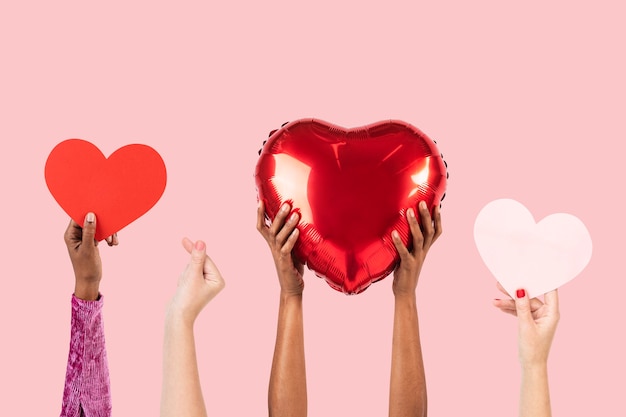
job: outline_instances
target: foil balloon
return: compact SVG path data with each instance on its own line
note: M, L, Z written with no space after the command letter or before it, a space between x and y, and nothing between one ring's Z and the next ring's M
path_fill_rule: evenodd
M262 148L255 172L255 178L259 199L264 202L268 219L272 221L283 203L287 202L301 215L298 227L300 234L294 249L294 255L318 276L324 278L331 287L347 294L358 294L394 270L399 258L391 237L391 232L396 229L406 245L412 241L405 211L411 207L416 208L419 201L425 201L431 210L443 199L448 177L446 164L435 143L418 129L407 123L393 120L379 122L362 127L347 129L316 119L301 119L284 125L272 133Z

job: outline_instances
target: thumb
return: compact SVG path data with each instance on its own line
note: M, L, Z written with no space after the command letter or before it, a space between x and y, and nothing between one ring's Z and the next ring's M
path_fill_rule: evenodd
M523 289L519 289L516 291L516 295L515 302L517 315L519 322L525 323L533 321L530 304L530 301L527 292Z
M206 246L203 241L199 240L193 246L191 253L191 258L190 265L192 265L194 270L198 271L201 273L203 272L206 255Z
M92 212L88 212L85 218L82 230L82 244L87 247L91 247L95 246L96 219L96 215Z

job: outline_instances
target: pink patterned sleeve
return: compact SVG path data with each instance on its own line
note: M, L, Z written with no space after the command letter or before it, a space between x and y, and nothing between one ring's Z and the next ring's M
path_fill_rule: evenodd
M97 301L88 301L72 297L71 338L63 398L61 417L111 417L111 406L110 385L102 315L103 298L101 294Z

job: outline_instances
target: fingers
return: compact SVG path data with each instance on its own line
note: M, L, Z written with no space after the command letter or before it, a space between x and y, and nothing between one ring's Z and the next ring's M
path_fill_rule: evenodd
M73 219L70 219L68 226L64 234L64 239L67 245L69 246L75 243L81 241L81 232L80 234L81 229L80 225L76 223Z
M511 294L509 294L505 288L498 282L497 283L497 288L504 294L512 298Z
M531 309L530 302L528 295L524 289L519 289L516 291L515 306L516 306L517 316L521 323L526 323L534 321L532 315Z
M200 240L194 243L191 253L190 265L192 265L194 269L202 271L204 270L204 266L206 255L206 244Z
M516 307L515 300L511 299L506 299L504 300L498 299L494 301L494 305L502 310L507 310L516 311ZM530 305L530 309L532 313L540 309L544 304L542 301L537 298L529 299Z
M108 245L108 246L112 247L113 246L117 246L119 243L118 236L117 238L117 233L114 233L114 234L110 236L105 239Z
M415 210L412 208L407 209L407 219L409 226L410 231L413 239L413 246L414 250L421 250L424 245L424 237L421 230L415 214Z
M392 234L392 239L398 253L402 262L403 262L410 257L411 257L411 255L407 248L402 241L399 234L396 230L393 230L391 236Z
M551 316L555 325L560 319L559 305L558 298L558 293L557 289L550 291L544 295L544 300L546 305L548 306L549 316Z
M418 208L420 215L422 236L422 246L415 246L417 247L421 247L425 250L429 249L433 241L434 237L434 228L432 220L425 201L419 201ZM415 234L414 236L414 242L415 240Z
M269 229L269 236L277 236L283 227L290 210L290 205L284 202L276 215Z
M434 235L432 241L433 244L441 235L443 231L442 227L442 223L440 209L439 205L438 204L435 208L434 213Z
M558 290L556 289L546 293L544 296L544 303L548 305L555 309L555 311L559 311Z
M292 230L284 244L282 245L280 250L282 256L289 256L291 253L294 247L296 242L299 235L299 229L296 228Z
M298 230L296 229L299 219L299 214L295 212L290 215L288 219L280 230L276 236L276 243L281 247L281 251L283 250L287 240L291 238L294 230Z
M209 281L216 286L218 291L221 291L225 286L225 282L222 276L217 267L210 257L207 255L204 261L204 266L203 273L205 278L209 276Z
M493 300L493 305L498 308L503 312L515 316L517 315L517 310L516 312L515 304L513 300L504 300L497 299Z
M193 248L194 244L191 240L186 237L182 240L182 244L185 250L190 254L192 253Z
M82 245L85 247L95 247L96 218L95 213L89 212L86 216L84 222L82 230Z
M257 222L256 227L259 232L265 237L265 211L264 204L262 200L260 200L259 203L257 210Z
M257 229L269 243L271 248L279 249L282 255L290 255L291 251L296 243L299 233L297 226L300 219L299 213L293 212L290 216L291 206L287 203L283 203L271 224L268 228L265 223L265 212L263 203L261 200L257 213Z

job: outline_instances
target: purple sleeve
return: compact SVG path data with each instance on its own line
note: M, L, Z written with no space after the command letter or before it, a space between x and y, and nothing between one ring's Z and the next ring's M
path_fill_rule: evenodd
M103 297L101 295L97 301L81 300L72 295L71 337L62 407L61 417L77 417L83 415L87 417L111 417L111 405L110 386L102 314Z

